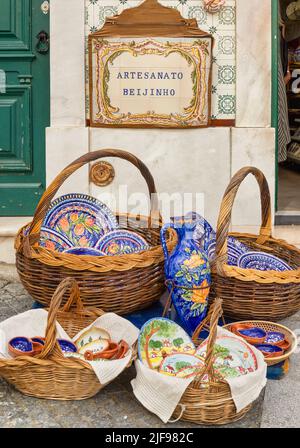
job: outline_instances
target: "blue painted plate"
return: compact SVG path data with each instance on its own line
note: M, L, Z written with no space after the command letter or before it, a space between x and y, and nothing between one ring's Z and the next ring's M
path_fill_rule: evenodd
M134 253L149 249L149 245L143 237L136 233L131 231L125 230L114 230L101 237L97 244L96 244L95 248L106 254L111 256L118 255Z
M84 256L106 256L106 254L96 249L88 247L75 247L65 251L65 253Z
M233 237L229 236L228 239L227 243L228 247L228 264L230 265L234 265L236 266L241 255L242 255L248 251L249 249L248 247ZM208 246L207 252L208 256L210 262L214 260L215 256L216 244L216 240L214 237L210 242Z
M54 230L43 227L41 229L39 245L47 249L60 252L64 252L64 251L69 249L72 247L72 243L63 235L62 235Z
M117 221L111 210L106 205L94 198L88 195L78 194L68 194L58 198L52 202L45 218L43 225L46 228L54 230L68 239L72 244L72 246L89 247L94 247L101 236L118 227Z
M245 269L252 269L264 271L271 270L276 271L280 271L293 270L290 266L282 260L270 254L263 252L257 252L251 251L253 252L248 252L240 256L238 260L238 267Z

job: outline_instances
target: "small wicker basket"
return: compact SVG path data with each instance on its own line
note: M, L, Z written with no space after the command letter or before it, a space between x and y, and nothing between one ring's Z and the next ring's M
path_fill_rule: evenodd
M161 221L157 205L156 190L153 178L147 167L135 156L125 151L110 149L105 149L86 154L73 162L61 172L46 190L37 207L27 235L25 236L21 228L15 242L16 254L16 265L21 280L25 288L33 298L44 305L49 306L51 298L60 281L67 277L74 277L79 284L82 301L84 305L97 307L107 311L125 314L149 307L160 298L164 290L164 256L160 241L160 233ZM127 160L137 167L146 181L151 199L151 215L147 216L118 215L120 226L139 233L145 238L151 247L139 253L116 256L82 256L49 250L38 245L41 227L51 201L61 186L68 177L85 164L104 157L113 157ZM168 247L171 251L176 242L176 235L170 232L168 240Z
M171 419L188 421L196 424L215 425L222 425L231 423L244 417L251 408L253 404L250 404L239 412L237 412L228 383L219 379L215 375L213 365L213 352L217 334L217 327L219 319L223 313L221 299L216 299L211 307L206 319L202 322L193 334L193 340L195 344L199 344L199 336L202 330L209 328L210 332L208 337L207 350L204 369L201 373L187 388L175 410ZM208 380L202 379L208 375Z
M264 320L277 321L294 314L300 309L300 251L297 247L290 245L284 241L276 239L271 236L271 207L269 187L264 174L255 167L245 167L237 172L230 182L226 190L221 204L217 228L216 245L216 257L212 267L212 286L210 295L211 299L218 297L223 300L224 314L234 320ZM262 223L259 235L239 233L229 234L256 251L263 251L281 258L291 266L292 270L280 272L274 271L265 271L250 269L245 269L227 264L227 240L234 200L241 183L250 174L254 175L260 187L261 201Z
M103 311L91 308L84 309L80 298L78 285L74 279L68 278L61 282L54 294L49 309L45 345L41 353L35 357L23 356L13 359L0 359L0 376L5 379L23 394L39 398L62 400L80 400L92 397L104 387L99 381L91 365L77 358L65 358L56 340L56 321L58 321L70 337L74 337L78 332L91 324L94 320L103 315ZM59 310L63 297L69 291L70 296L63 309ZM70 309L73 302L76 302L77 306L75 310Z

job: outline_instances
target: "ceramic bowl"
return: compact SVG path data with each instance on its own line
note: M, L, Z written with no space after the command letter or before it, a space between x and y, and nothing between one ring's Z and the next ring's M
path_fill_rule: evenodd
M285 341L285 336L283 333L274 331L269 331L268 333L267 331L265 342L267 344L276 345L280 345L284 343Z
M118 353L120 348L119 349L119 344L118 344L114 342L110 342L107 348L104 350L97 352L96 353L91 350L88 350L84 352L84 357L85 359L90 361L102 359L111 359L115 357Z
M254 346L261 351L266 358L270 358L279 357L283 355L284 354L284 350L280 347L274 345L268 344L258 344Z
M36 353L34 351L32 342L28 338L24 337L14 337L9 341L8 346L9 352L12 357L25 356L23 355L32 356Z
M34 337L30 339L32 343L35 354L37 354L41 353L45 344L45 338L38 337Z
M236 335L237 335L243 338L249 343L253 345L258 344L263 344L267 335L267 333L262 329L258 327L252 327L245 325L240 325L233 325L232 327L234 328Z
M126 230L118 229L110 232L101 237L97 243L95 247L97 249L109 256L121 255L126 254L137 253L149 249L149 245L145 239L140 235L138 233Z
M129 349L129 346L126 341L122 340L121 340L119 344L119 351L117 355L117 359L121 359L125 357Z
M77 351L77 347L71 341L63 339L58 339L57 341L63 353L64 352L69 352L76 353Z
M95 355L105 351L109 349L110 343L111 342L106 339L99 339L91 342L85 345L81 346L78 350L80 354L85 355L86 352L92 352L88 355L90 359L91 361L91 358L95 358Z

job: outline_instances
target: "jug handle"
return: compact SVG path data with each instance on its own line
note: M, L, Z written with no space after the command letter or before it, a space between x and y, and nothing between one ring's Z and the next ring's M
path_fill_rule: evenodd
M167 223L169 224L165 224L161 229L160 233L161 241L166 263L169 261L169 254L167 246L167 244L165 236L167 230L171 228L175 230L176 232L176 229L173 223Z

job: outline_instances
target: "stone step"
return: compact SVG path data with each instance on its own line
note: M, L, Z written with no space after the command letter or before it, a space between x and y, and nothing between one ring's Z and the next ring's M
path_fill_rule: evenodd
M14 241L18 231L20 228L30 222L32 218L30 217L0 217L0 263L13 264L15 263L15 258Z

